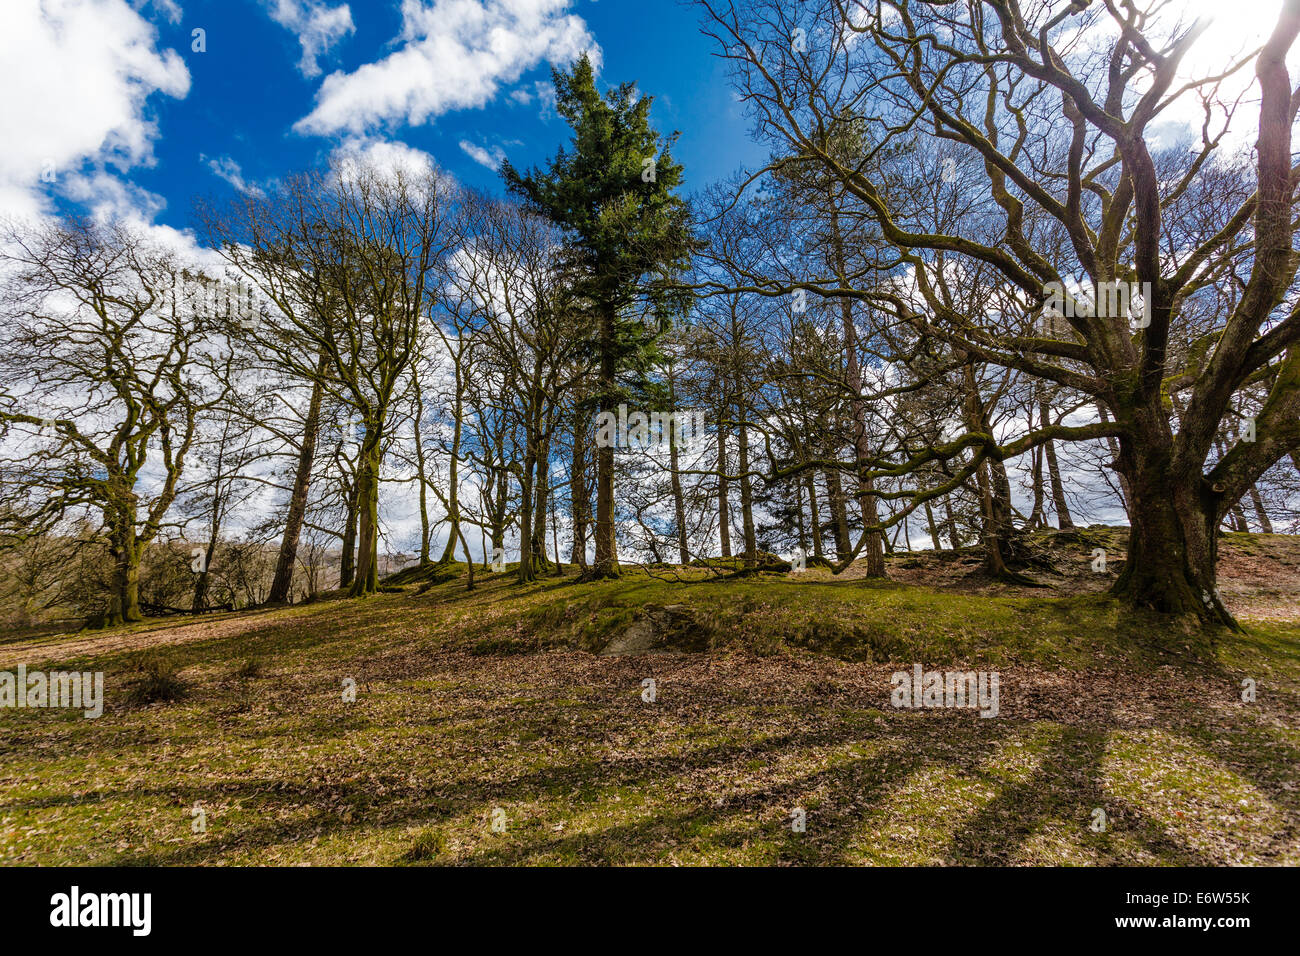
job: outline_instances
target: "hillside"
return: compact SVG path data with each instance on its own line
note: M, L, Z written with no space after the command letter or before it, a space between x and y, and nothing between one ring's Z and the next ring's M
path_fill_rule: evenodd
M482 574L469 594L461 576L374 597L0 642L0 668L104 670L107 686L104 716L92 721L66 711L5 710L0 752L0 845L5 863L865 863L1300 864L1300 539L1232 534L1223 540L1221 591L1247 630L1210 641L1149 616L1126 620L1101 592L1119 560L1123 533L1092 528L1074 535L1039 535L1044 589L1008 588L972 576L974 555L895 555L887 584L817 571L707 580L703 571L629 569L620 581L579 585L571 573L521 588L507 575ZM917 664L999 672L999 715L983 720L972 710L903 710L891 706L891 673ZM1115 552L1104 574L1090 570L1094 545ZM1243 678L1257 682L1257 701L1242 702ZM342 700L346 679L356 681L356 702ZM791 829L794 811L804 811L806 832ZM654 701L643 700L645 679L654 680ZM198 806L207 829L193 831ZM1103 809L1106 830L1090 829Z

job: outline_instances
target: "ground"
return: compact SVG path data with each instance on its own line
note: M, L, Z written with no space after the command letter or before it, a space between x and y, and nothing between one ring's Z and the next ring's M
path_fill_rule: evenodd
M971 576L975 555L893 556L888 583L818 571L706 580L704 571L628 569L622 580L581 585L572 573L519 588L508 575L481 574L471 594L460 577L360 601L326 600L295 607L0 640L0 668L104 670L108 689L101 719L59 710L0 710L0 862L34 864L705 864L1300 864L1300 539L1232 534L1224 541L1221 590L1247 631L1208 638L1153 616L1129 617L1100 592L1122 556L1122 535L1099 528L1073 536L1042 537L1041 589L1007 589ZM890 674L915 665L999 671L1000 714L987 720L966 709L900 710L890 705ZM183 682L178 699L144 704L135 681L148 668ZM1111 557L1105 573L1091 570L1095 546ZM1256 700L1242 700L1244 680L1255 682ZM356 681L355 702L344 700L346 680Z

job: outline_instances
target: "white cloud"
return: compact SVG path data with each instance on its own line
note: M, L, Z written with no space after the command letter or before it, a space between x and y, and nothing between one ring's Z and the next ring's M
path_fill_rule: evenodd
M505 153L499 146L495 146L490 150L466 140L460 140L459 147L476 162L494 171L499 169L505 158Z
M418 125L451 110L479 107L492 100L500 89L543 61L567 65L587 50L597 59L599 51L582 17L566 13L571 0L402 0L403 25L400 48L383 59L363 66L351 73L335 72L324 79L313 111L294 126L301 133L328 134L346 130L358 135L377 126L407 123Z
M47 209L46 190L58 190L91 205L115 206L126 198L147 199L146 207L156 207L158 200L121 182L106 169L111 166L121 172L153 162L152 145L158 130L147 112L147 100L156 92L183 99L189 91L190 77L182 58L173 50L158 50L156 29L123 0L7 0L0 40L0 138L0 212L32 218Z
M332 154L333 161L346 169L353 164L371 167L381 171L390 171L398 169L413 175L423 175L435 167L436 163L430 154L401 142L362 137L353 137L344 141Z
M298 69L305 77L313 77L322 73L317 60L355 30L349 5L330 6L323 0L265 0L270 18L298 36L302 51Z
M249 182L244 178L240 164L229 156L217 157L209 157L200 153L200 162L204 163L214 174L228 183L239 192L257 196L265 195L263 189L255 184Z

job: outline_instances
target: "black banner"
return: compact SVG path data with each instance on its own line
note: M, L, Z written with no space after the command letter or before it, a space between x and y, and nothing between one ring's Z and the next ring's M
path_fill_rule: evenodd
M1291 926L1297 881L1295 869L962 869L690 870L626 869L603 872L419 868L403 869L262 869L206 868L158 870L88 869L0 869L10 944L30 937L116 940L129 946L165 941L248 942L326 943L373 942L375 930L423 933L435 924L441 936L451 925L484 926L497 942L502 934L539 941L562 921L564 938L602 938L611 943L630 932L662 937L678 932L682 918L711 921L732 940L785 923L800 934L851 926L918 944L933 932L936 945L948 946L958 939L989 939L983 934L1049 931L1064 939L1186 940L1192 934L1229 945L1261 929L1277 934Z

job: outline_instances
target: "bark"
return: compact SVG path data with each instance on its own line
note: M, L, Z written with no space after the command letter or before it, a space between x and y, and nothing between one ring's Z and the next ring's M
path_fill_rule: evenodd
M372 594L378 591L377 545L378 541L378 492L380 457L380 440L381 428L367 426L359 463L357 482L357 505L358 519L357 542L357 567L356 576L349 591L349 596L356 597Z
M490 538L493 554L499 550L504 554L504 542L507 523L506 518L506 509L508 501L508 476L504 470L498 470L496 477L496 488L490 520Z
M520 537L520 558L516 574L518 582L525 583L534 580L536 564L533 555L533 531L534 475L536 464L536 456L531 438L527 440L523 470L520 480L520 511L519 515Z
M1043 446L1047 467L1053 505L1057 515L1058 527L1063 530L1073 529L1074 525L1062 483L1059 465L1054 443L1049 439ZM1051 420L1047 401L1044 396L1040 405L1042 426L1047 426Z
M614 515L615 511L614 482L615 449L611 446L597 448L597 477L594 563L588 574L596 578L617 577L619 573L617 557ZM603 310L600 320L600 411L617 415L614 316L607 310Z
M586 472L587 456L585 423L581 419L579 413L575 412L573 443L573 454L571 467L570 486L572 529L572 539L571 562L586 570L586 530L589 519L590 504L586 482Z
M1048 526L1044 516L1044 502L1045 498L1044 487L1043 449L1040 445L1033 453L1031 477L1033 496L1033 504L1026 526L1031 529Z
M1198 468L1174 469L1172 462L1173 437L1167 418L1157 399L1130 411L1134 434L1121 436L1119 466L1126 477L1131 496L1131 529L1127 560L1111 591L1132 605L1170 614L1193 616L1206 623L1237 627L1221 601L1216 588L1217 535L1225 504L1203 480Z
M461 524L458 499L459 482L458 467L462 433L463 398L458 369L456 392L453 409L454 414L452 442L449 461L449 482L446 500L448 520L450 524L445 547L439 559L439 564L448 564L453 562L456 542L461 536Z
M727 458L726 441L727 425L725 421L727 417L725 403L720 410L717 437L718 502L720 547L723 559L731 557L730 527L731 523L728 499Z
M800 552L805 555L809 554L808 547L808 537L803 508L804 487L801 481L796 480L794 484L795 502L794 514L795 520L795 529L797 537L797 546Z
M986 458L977 469L976 474L981 505L982 533L985 552L985 569L991 576L1020 583L1033 583L1010 569L1011 542L1014 531L1010 486L1003 463L995 458ZM992 435L992 428L983 399L980 394L973 363L967 363L964 372L965 395L964 410L966 427L973 433Z
M1260 494L1256 485L1252 484L1249 490L1253 508L1263 533L1268 534L1274 533L1272 524Z
M532 547L534 566L539 573L547 568L550 563L545 551L546 519L551 492L550 483L550 437L542 438L536 469L537 478L535 485L534 524L532 539Z
M523 469L520 478L520 557L517 575L519 583L534 581L540 564L539 553L544 542L544 530L539 536L538 523L539 504L544 501L545 491L541 472L545 467L540 438L542 409L535 396L527 423Z
M679 455L677 437L674 433L670 440L670 472L671 488L674 505L674 514L680 565L686 565L690 561L688 548L684 492L679 469Z
M669 426L669 448L670 484L674 507L674 516L680 564L685 565L689 563L684 492L679 467L678 429ZM676 413L677 408L674 378L671 366L669 370L670 400L670 408Z
M738 434L738 449L740 476L741 505L744 551L743 560L745 568L753 568L757 562L756 533L753 512L752 482L749 472L749 445L748 430L744 423L744 409L742 404L740 410L741 423Z
M327 365L327 359L322 358L317 369L317 377L313 385L301 440L284 532L282 538L275 571L268 599L269 603L283 603L289 600L298 546L305 518L312 471L319 433L320 413L323 397L323 378Z
M823 542L821 524L816 492L816 483L815 476L811 470L804 474L809 500L810 526L813 548L813 552L816 557L823 557Z
M132 492L126 492L126 496L131 499L130 503L116 502L105 513L109 524L109 549L114 566L109 603L105 613L105 622L109 627L145 619L139 605L139 569L141 554L135 535L136 511Z
M926 501L924 506L933 548L936 552L943 550L941 538L934 514L930 502Z
M422 567L430 562L430 526L427 497L428 493L426 463L420 429L420 421L423 411L423 403L419 396L419 388L416 384L417 396L413 432L417 462L418 503L421 529L419 563Z
M355 559L358 517L357 495L358 486L355 476L347 493L347 501L345 521L341 544L340 575L339 588L348 588L353 581L355 574Z
M349 590L349 596L357 597L376 593L378 589L377 549L378 543L378 501L379 477L382 457L381 442L384 428L382 415L377 419L366 423L362 445L358 458L357 483L357 563L356 576Z
M944 500L946 523L949 539L953 550L958 550L961 546L961 541L956 518L952 509L951 496L944 496Z
M843 490L841 477L838 471L830 470L825 473L832 521L832 533L838 560L842 561L848 558L852 550L847 514L846 498Z

